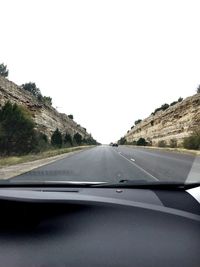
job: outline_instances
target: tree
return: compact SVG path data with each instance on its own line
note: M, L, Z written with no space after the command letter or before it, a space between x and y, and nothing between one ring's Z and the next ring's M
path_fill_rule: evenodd
M139 119L135 121L135 125L139 124L139 123L143 120Z
M139 146L146 146L147 144L146 140L144 138L140 138L138 139L136 144Z
M174 101L169 105L172 106L173 106L177 104L178 102L179 101Z
M64 144L68 145L73 146L73 140L70 134L68 133L66 133L64 139Z
M25 90L29 92L35 96L36 97L40 99L41 98L42 100L42 95L40 89L36 87L36 84L31 82L23 84L20 86Z
M119 145L122 145L126 144L126 141L125 137L121 137L119 141L118 142Z
M43 96L41 100L44 104L49 105L51 106L52 104L52 98L51 97Z
M178 99L178 102L182 102L183 100L182 96L181 98L180 96Z
M90 136L89 138L85 139L82 140L83 145L84 143L90 145L98 145L99 144L94 138Z
M5 77L7 77L9 72L7 69L7 65L4 65L3 63L1 64L0 65L0 76Z
M51 143L53 146L61 148L62 146L62 135L58 128L57 128L52 135L51 139Z
M81 145L82 141L82 136L78 133L77 132L74 136L74 141L75 141L77 145Z
M35 125L33 121L29 112L25 108L18 105L7 102L0 111L0 148L1 154L9 155L12 154L23 154L28 153L32 151L35 145L35 135L36 133L34 129Z
M71 114L67 116L69 117L69 118L73 120L73 115Z
M197 93L200 93L200 84L197 89Z

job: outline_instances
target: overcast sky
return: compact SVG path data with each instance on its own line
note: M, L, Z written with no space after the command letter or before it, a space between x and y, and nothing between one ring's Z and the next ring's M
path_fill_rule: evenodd
M165 102L169 103L181 97L186 97L195 93L197 87L200 82L200 1L168 0L108 1L83 0L77 1L58 0L52 1L12 0L0 0L1 13L0 18L0 62L7 64L9 71L9 79L20 85L26 82L33 81L41 90L43 95L52 96L54 105L61 112L74 115L75 121L85 127L99 142L106 143L118 140L133 125L135 120L145 118L156 108Z

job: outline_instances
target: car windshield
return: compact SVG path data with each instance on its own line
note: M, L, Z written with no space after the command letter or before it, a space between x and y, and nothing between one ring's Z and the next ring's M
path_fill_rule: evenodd
M49 183L82 184L86 185L106 183L120 185L125 181L132 185L148 183L165 184L200 184L200 73L199 69L200 49L199 25L200 21L199 10L200 4L196 1L118 1L114 0L100 1L57 1L9 0L1 2L1 6L0 83L0 184L36 184Z

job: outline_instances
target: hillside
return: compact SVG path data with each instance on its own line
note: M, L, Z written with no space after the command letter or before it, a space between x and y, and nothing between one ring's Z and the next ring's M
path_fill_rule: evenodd
M124 137L128 144L138 140L140 138L144 138L154 146L158 146L160 141L164 141L169 146L171 138L177 141L177 145L181 145L184 138L189 136L196 128L200 126L200 95L199 93L182 100L184 101L179 102L163 111L158 111L155 115L151 115L139 123L130 130L127 133Z
M35 97L30 93L24 90L19 86L5 78L0 76L0 107L5 104L8 100L13 103L17 103L18 104L26 107L31 113L34 121L35 121L36 127L39 131L46 134L50 138L52 134L55 130L57 128L64 134L67 132L72 135L78 133L83 137L81 138L87 139L92 136L88 133L87 133L85 129L79 125L73 120L69 118L66 114L60 113L54 108L51 106L38 101L36 97Z

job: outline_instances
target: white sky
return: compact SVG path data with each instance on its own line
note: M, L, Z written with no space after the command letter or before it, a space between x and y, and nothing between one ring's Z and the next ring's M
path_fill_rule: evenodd
M169 103L181 96L186 97L195 93L197 87L200 82L200 1L168 0L111 1L107 0L75 1L58 0L52 1L12 0L0 0L0 39L0 62L7 64L9 71L9 79L20 85L26 82L33 81L40 88L43 94L52 97L54 107L60 107L59 111L74 115L75 121L85 127L99 142L106 143L118 140L133 125L135 120L145 118L156 108L165 102Z

